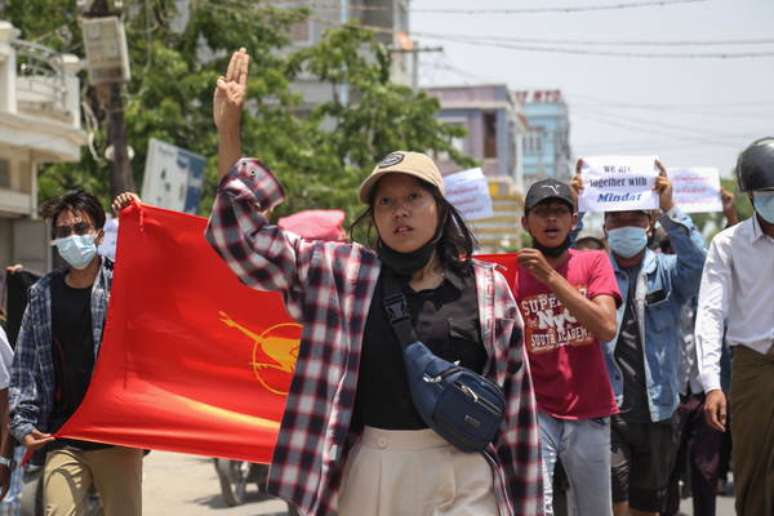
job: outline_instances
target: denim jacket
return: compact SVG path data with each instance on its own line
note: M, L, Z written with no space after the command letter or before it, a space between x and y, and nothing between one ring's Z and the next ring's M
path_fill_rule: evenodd
M644 365L649 409L652 421L656 422L671 418L679 403L679 374L678 370L680 347L684 345L680 328L680 319L683 306L697 295L706 254L703 240L689 216L674 207L669 214L662 215L658 220L670 238L675 255L658 254L648 249L645 254L637 281L634 299L637 311L644 354ZM614 355L625 310L625 303L617 309L617 330L616 337L604 345L610 380L619 406L623 400L623 375ZM615 255L610 255L622 298L626 301L630 287L628 276L618 265Z
M10 429L15 438L20 441L35 428L43 432L49 432L49 420L53 407L55 383L55 374L53 352L52 322L51 281L55 275L65 273L61 271L56 271L46 275L30 287L28 304L25 310L17 342L11 373L11 382L9 390L10 420ZM95 359L98 354L105 320L113 274L113 263L102 257L102 265L92 288L91 301L91 311Z

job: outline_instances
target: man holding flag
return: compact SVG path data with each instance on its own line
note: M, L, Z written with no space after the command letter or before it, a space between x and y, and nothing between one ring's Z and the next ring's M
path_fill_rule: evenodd
M142 450L68 439L56 439L53 435L74 413L85 396L100 347L113 277L113 263L97 254L97 247L102 239L106 213L93 195L75 190L52 202L46 208L46 216L52 221L53 243L68 266L64 271L53 271L31 286L28 304L21 325L14 358L10 388L11 432L29 451L45 449L46 455L43 476L45 513L51 515L80 513L86 504L88 492L93 483L100 495L103 508L107 515L141 515ZM138 198L133 194L120 194L112 205L117 212Z

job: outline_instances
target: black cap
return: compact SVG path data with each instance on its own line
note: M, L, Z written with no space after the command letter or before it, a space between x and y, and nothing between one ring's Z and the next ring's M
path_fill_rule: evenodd
M575 211L575 203L572 191L569 185L563 182L551 178L535 182L530 188L527 193L525 203L525 209L530 210L538 204L544 201L552 199L563 201L570 205L571 209Z

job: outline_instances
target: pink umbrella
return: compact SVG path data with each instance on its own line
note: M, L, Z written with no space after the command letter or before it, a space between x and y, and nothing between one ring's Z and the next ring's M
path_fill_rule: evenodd
M278 226L284 230L289 230L309 240L326 240L337 241L346 240L346 233L343 228L343 224L345 219L345 213L341 210L305 210L286 217L279 218Z

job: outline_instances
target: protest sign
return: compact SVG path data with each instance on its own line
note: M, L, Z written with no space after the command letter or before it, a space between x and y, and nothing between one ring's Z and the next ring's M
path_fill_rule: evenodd
M108 257L111 261L115 261L117 243L118 233L118 218L108 218L103 228L104 235L102 241L98 247L98 253L102 256Z
M722 211L722 205L720 191L721 187L718 169L707 167L692 167L688 168L670 168L667 172L673 186L673 196L675 204L679 206L682 211L687 213L717 212Z
M444 180L446 192L445 197L461 214L465 220L469 221L492 217L493 213L492 202L487 181L481 169L475 168L444 176Z
M579 200L579 212L602 212L636 210L651 210L659 208L659 196L653 189L658 172L655 162L657 158L653 156L602 156L598 157L584 157L581 172L584 188Z

